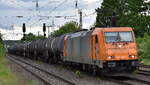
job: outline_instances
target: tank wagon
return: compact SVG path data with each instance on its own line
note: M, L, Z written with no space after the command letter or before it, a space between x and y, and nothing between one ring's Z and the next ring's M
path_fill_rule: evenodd
M136 42L134 34L133 29L129 27L114 27L110 28L96 28L92 30L86 31L82 31L74 33L67 34L57 37L52 37L45 39L38 40L16 46L13 47L8 49L9 53L18 55L22 55L23 53L23 56L35 59L40 59L46 62L55 63L61 63L65 64L70 65L84 69L95 71L104 72L117 72L131 72L135 70L138 66L139 65Z

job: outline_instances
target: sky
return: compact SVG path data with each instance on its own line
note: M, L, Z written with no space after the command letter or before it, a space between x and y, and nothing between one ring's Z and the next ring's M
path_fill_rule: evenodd
M3 35L7 35L5 38L10 39L12 38L7 38L11 36L13 36L9 32L4 32L7 31L8 31L20 34L21 32L22 23L26 23L27 27L31 29L28 29L30 30L32 29L33 30L28 32L34 32L32 33L37 34L37 30L35 33L35 29L41 29L43 23L46 23L47 26L52 26L52 23L54 23L55 28L58 28L64 24L69 21L75 21L79 22L79 17L78 10L81 9L82 9L83 15L83 27L84 29L88 29L94 24L96 17L95 9L101 6L102 0L44 0L38 0L38 8L36 8L36 0L0 0L0 28L1 33L6 33ZM15 32L13 31L17 29L21 31ZM76 9L75 3L76 5L76 1L77 1L78 4ZM21 37L20 35L19 37ZM19 39L18 37L17 39ZM9 35L10 34L10 36Z

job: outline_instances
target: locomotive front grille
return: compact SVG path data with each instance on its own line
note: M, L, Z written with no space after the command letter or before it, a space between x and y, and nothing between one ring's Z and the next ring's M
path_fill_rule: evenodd
M116 67L116 62L108 62L108 67Z
M133 61L130 60L128 61L108 61L107 63L107 67L111 67L109 68L116 67L127 67L134 66L132 67L137 66L139 65L139 64L138 60L131 60Z

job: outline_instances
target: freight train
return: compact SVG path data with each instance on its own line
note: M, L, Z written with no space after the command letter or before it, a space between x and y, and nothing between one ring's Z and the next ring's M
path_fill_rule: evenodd
M11 54L22 56L34 59L42 60L46 62L53 63L61 63L67 65L71 65L77 68L81 68L85 70L91 70L94 72L108 73L127 72L132 72L138 68L139 64L139 58L137 52L137 47L133 29L129 27L118 27L104 28L100 28L94 27L96 28L86 31L81 31L74 33L65 34L58 37L51 37L44 39L37 40L27 43L19 44L9 48L8 51Z

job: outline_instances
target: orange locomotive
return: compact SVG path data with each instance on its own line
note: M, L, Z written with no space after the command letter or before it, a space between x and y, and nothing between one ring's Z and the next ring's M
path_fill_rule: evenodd
M110 72L108 71L114 72L124 72L122 71L130 72L134 71L138 66L139 64L138 60L137 47L135 37L132 28L128 27L114 27L112 28L96 28L93 30L89 31L81 32L70 34L65 36L64 41L64 49L63 56L64 54L63 61L65 61L70 62L74 64L78 63L79 66L82 66L82 68L94 69L92 70L97 71Z

